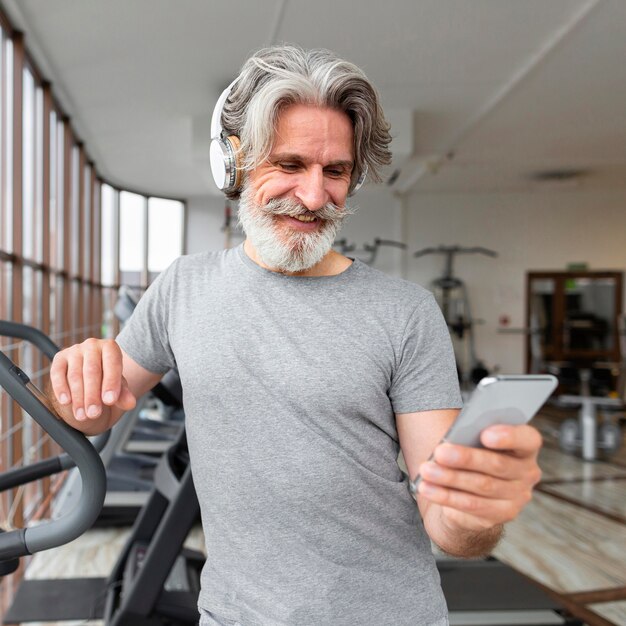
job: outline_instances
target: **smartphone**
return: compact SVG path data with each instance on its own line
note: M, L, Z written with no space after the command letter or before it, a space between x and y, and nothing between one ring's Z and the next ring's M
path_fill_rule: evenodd
M558 384L557 378L551 375L502 375L482 379L466 404L440 443L447 442L472 447L483 447L480 441L481 432L490 426L498 424L519 425L527 423L532 419L552 393ZM414 481L409 481L409 487L412 494L416 494L421 477L417 476Z

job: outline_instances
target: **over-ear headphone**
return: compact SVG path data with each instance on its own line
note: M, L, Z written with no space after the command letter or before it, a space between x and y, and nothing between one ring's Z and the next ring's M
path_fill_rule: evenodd
M223 130L221 120L224 104L237 80L237 78L222 92L215 106L211 120L210 162L212 174L217 187L225 193L237 191L241 184L242 159L240 149L240 139L235 134L222 139ZM349 195L354 195L364 183L367 175L367 165L365 165Z
M367 164L364 164L364 168L362 172L361 172L353 189L350 191L349 196L353 196L363 185L366 179L368 169Z
M236 78L221 94L214 109L211 120L210 162L212 174L217 187L225 193L236 191L241 184L241 173L242 169L239 137L232 135L222 139L223 130L221 120L224 104L237 80Z

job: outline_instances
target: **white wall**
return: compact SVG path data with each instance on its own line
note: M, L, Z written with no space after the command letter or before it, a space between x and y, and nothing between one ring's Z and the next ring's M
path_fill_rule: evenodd
M361 252L364 244L373 244L375 238L399 241L403 241L401 202L393 196L389 190L381 186L367 185L361 191L348 200L348 205L356 208L356 213L348 218L341 231L339 238L345 237L349 243L357 244L357 249L354 254L348 253L349 256L356 256L365 260L369 258L369 254ZM405 252L393 247L381 247L377 254L374 267L392 275L401 276Z
M187 202L186 247L185 254L192 254L209 250L220 250L224 248L226 236L222 229L225 222L225 201L222 197L210 196L199 196L189 198Z
M407 198L407 236L412 252L423 247L441 245L484 246L500 253L497 259L476 255L456 257L455 274L467 283L473 316L486 321L484 325L477 326L475 335L478 356L491 368L498 366L501 372L510 373L525 371L525 341L523 335L498 334L498 321L501 315L507 315L511 320L510 326L521 328L525 323L525 277L528 270L564 270L569 262L586 262L591 270L624 270L626 266L626 190L596 191L580 190L477 194L413 194ZM407 278L425 286L443 271L443 258L438 256L408 259Z

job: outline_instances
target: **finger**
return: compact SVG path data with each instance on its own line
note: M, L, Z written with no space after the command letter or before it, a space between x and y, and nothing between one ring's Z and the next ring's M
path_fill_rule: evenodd
M83 370L84 402L86 417L94 419L100 417L102 410L101 398L102 374L102 354L97 340L86 340L83 345Z
M67 383L67 371L68 365L67 360L63 352L61 352L56 354L53 360L49 376L52 388L58 402L63 406L68 405L71 401L71 394L69 386Z
M420 474L423 479L431 484L477 495L485 498L506 500L511 494L529 488L520 481L507 481L482 473L451 469L431 461L421 465Z
M520 425L516 426L506 425L497 425L485 429L481 434L481 441L486 447L496 450L505 450L519 457L524 457L536 455L541 447L542 443L542 438L538 430L529 425Z
M102 399L105 404L111 406L116 404L119 398L122 386L122 373L123 365L121 352L115 341L112 340L102 343L102 361L103 367L102 390Z
M486 474L505 480L514 480L528 472L528 462L504 452L498 452L481 448L473 448L445 443L436 448L434 454L434 460L441 466Z
M83 363L83 358L80 352L74 350L68 355L67 380L70 390L71 396L72 408L75 418L79 421L86 420L86 415L84 409Z
M422 481L418 489L419 494L430 501L445 507L451 508L463 513L488 520L492 524L505 523L514 519L523 507L530 500L531 494L526 492L520 493L515 500L485 498L477 495L451 489L432 484L426 481Z
M122 378L121 392L116 405L117 406L125 411L132 410L136 405L136 398L132 392L131 392L125 379Z

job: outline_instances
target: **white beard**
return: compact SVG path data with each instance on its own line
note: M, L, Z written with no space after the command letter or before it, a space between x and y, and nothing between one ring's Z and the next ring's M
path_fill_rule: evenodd
M264 206L257 205L253 198L253 193L247 183L241 193L238 214L239 222L258 255L260 261L270 269L281 272L296 273L310 269L322 260L330 250L344 220L353 210L344 207L340 208L330 203L315 212L311 212L295 199L274 199ZM289 231L278 226L275 217L279 215L295 215L314 215L323 222L318 230L310 232Z

